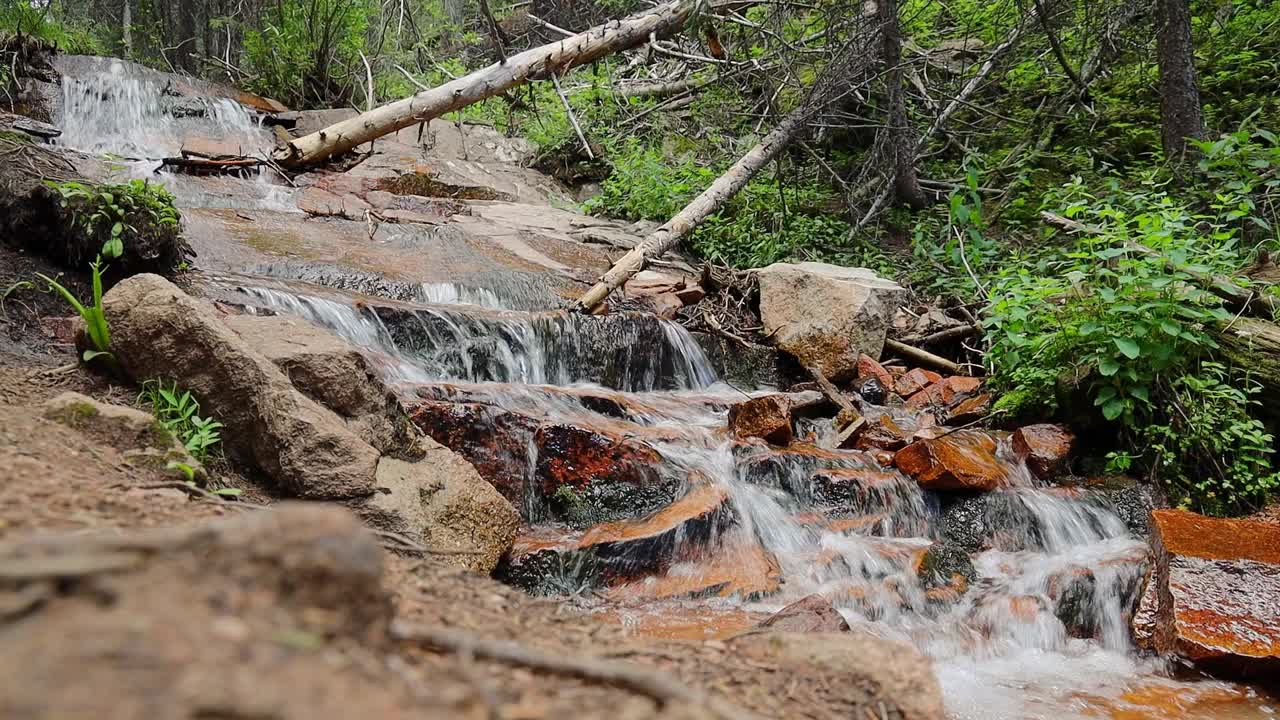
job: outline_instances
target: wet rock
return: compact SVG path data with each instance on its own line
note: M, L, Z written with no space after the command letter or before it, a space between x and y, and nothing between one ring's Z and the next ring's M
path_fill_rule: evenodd
M940 720L944 717L942 695L929 660L911 645L872 636L864 632L818 633L769 633L745 635L731 643L732 651L739 656L780 668L779 672L804 678L816 673L833 672L847 684L868 688L870 695L860 702L847 707L876 708L880 716L908 720Z
M856 390L859 396L866 402L875 405L883 405L887 403L889 394L885 384L878 378L874 376L859 379L856 384Z
M339 195L318 187L310 187L303 190L297 200L297 207L307 214L319 217L338 217L355 220L363 219L365 211L370 210L370 205L359 197L352 194Z
M1069 636L1084 639L1096 637L1099 630L1097 625L1098 615L1095 610L1098 581L1094 573L1089 567L1073 566L1049 578L1047 590L1048 596L1053 603L1054 614L1063 624Z
M868 379L874 378L885 393L894 389L895 380L891 373L875 359L863 353L858 359L856 370L856 380L860 386ZM883 402L877 402L863 395L865 399L874 404L883 404Z
M886 510L902 495L904 482L910 482L899 473L871 468L828 468L815 471L811 477L811 495L814 501L825 506L842 508L855 513L871 513Z
M680 483L678 479L665 477L657 471L662 461L657 452L642 442L572 425L543 425L534 434L533 441L537 449L536 478L543 502L548 502L556 516L579 525L641 515L671 502Z
M779 387L783 385L783 374L779 366L779 353L771 347L763 345L752 345L745 347L723 336L704 333L691 333L694 339L703 351L720 378L739 387Z
M474 403L423 401L410 408L410 420L428 436L461 455L509 501L519 508L526 507L525 494L530 465L530 450L537 424L533 419L489 405Z
M919 567L918 574L923 586L928 590L950 587L961 593L976 576L976 571L969 551L958 544L944 541L933 543L925 553Z
M1136 647L1148 651L1155 652L1155 636L1157 628L1160 601L1154 576L1154 568L1148 570L1142 581L1142 587L1138 603L1131 620L1131 628L1133 640Z
M129 462L155 466L165 470L171 462L184 465L194 472L197 480L203 481L207 476L201 464L191 456L179 440L159 423L153 415L137 409L100 402L90 397L74 392L65 392L44 403L44 417L76 429L121 452Z
M895 392L903 398L909 398L929 386L942 380L942 378L938 373L917 368L909 371L897 379L893 387Z
M287 493L309 499L340 499L371 494L379 452L351 432L339 417L296 390L280 370L221 322L211 304L190 297L163 278L153 275L138 275L122 281L104 297L104 310L113 335L112 350L122 370L137 381L156 378L174 381L200 399L202 411L224 423L223 442L228 450L260 468Z
M727 539L719 543L702 548L699 556L682 562L664 575L651 576L611 588L605 593L605 597L614 602L629 602L709 597L736 598L751 601L773 594L781 588L781 574L777 559L754 542L743 542Z
M285 373L299 391L340 416L354 433L382 452L410 458L421 454L416 445L418 434L409 421L403 408L361 352L347 341L334 333L301 320L285 316L230 315L223 321L257 352L270 360Z
M1017 551L1042 546L1041 528L1034 512L1025 504L1016 492L993 492L974 496L949 498L941 508L940 531L942 542L954 545L969 554L992 548L1007 551Z
M946 423L954 425L962 425L976 422L988 416L992 408L992 396L986 393L982 393L962 400L951 409L946 417Z
M626 583L638 574L658 569L672 562L677 543L702 544L735 520L724 487L702 483L668 506L645 518L601 524L580 532L568 532L547 528L530 529L517 538L499 570L504 580L536 592L569 588L589 587L601 583ZM646 578L643 583L660 582L654 578Z
M1043 480L1049 480L1057 474L1070 456L1074 443L1074 435L1064 426L1049 424L1038 424L1021 428L1012 435L1012 446L1017 456L1025 461L1028 467L1035 476Z
M757 271L760 287L760 309L764 332L777 346L796 358L802 365L819 370L835 383L856 378L858 359L863 353L875 359L881 354L891 315L907 300L907 292L894 282L880 278L873 271L863 268L846 268L820 263L807 262L798 264L778 263Z
M900 450L910 442L911 438L889 414L883 414L868 424L857 438L855 448L862 450Z
M373 525L417 539L429 548L447 553L439 556L441 561L486 574L491 573L513 542L519 522L519 515L511 504L477 474L472 466L451 451L426 438L422 440L429 447L423 459L412 462L383 457L378 464L376 477L377 491L361 508L362 515Z
M1159 604L1153 642L1158 653L1178 655L1209 671L1274 680L1280 670L1280 525L1248 520L1214 519L1179 510L1158 510L1152 513L1154 569L1153 579Z
M932 490L975 491L989 492L1003 485L1007 478L1006 468L996 457L996 441L987 434L973 431L959 431L936 439L920 440L895 453L895 465L925 488Z
M1150 532L1150 521L1152 510L1168 506L1156 488L1135 478L1124 476L1103 478L1100 482L1091 482L1086 491L1086 496L1094 503L1107 509L1119 517L1135 537L1146 537Z
M978 389L981 384L981 379L959 376L952 376L934 382L910 397L905 404L907 408L920 410L932 407L941 408L950 408Z
M830 632L845 632L850 630L848 623L832 604L830 600L820 595L814 594L792 603L760 623L759 627L772 629L777 631L803 633Z
M791 405L786 397L779 395L767 395L738 403L730 408L728 416L729 427L736 436L743 439L757 437L775 445L786 446L791 442L793 435Z

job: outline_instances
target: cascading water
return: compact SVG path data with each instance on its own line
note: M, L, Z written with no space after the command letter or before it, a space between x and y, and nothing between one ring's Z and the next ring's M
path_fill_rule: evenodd
M680 529L660 550L668 556L641 579L631 578L605 595L633 624L648 616L689 610L770 612L811 593L822 593L861 629L912 643L932 658L953 719L1155 717L1143 697L1190 694L1231 685L1171 681L1154 661L1141 659L1129 645L1126 614L1145 567L1145 545L1110 511L1089 498L1040 485L1001 448L1007 487L977 498L941 498L864 453L777 449L726 437L726 410L745 393L721 382L694 339L678 325L646 316L591 317L529 310L545 306L545 288L485 287L440 283L421 285L414 303L372 303L356 296L258 278L213 279L223 296L252 308L296 315L335 331L363 348L406 400L440 399L501 409L539 426L577 427L652 450L657 473L684 493L724 498L729 511L701 531ZM191 123L204 133L250 143L263 136L239 105L203 100L198 118L176 118L156 81L119 62L64 81L63 142L78 150L152 159L178 150ZM981 526L983 548L964 546L957 553L973 562L965 582L920 568L932 552L958 544L950 519L957 505L973 506L965 526ZM585 554L560 554L545 586L571 594L600 569ZM532 438L501 450L514 459L509 468L531 480L548 458ZM817 477L836 485L862 482L858 494L842 498L843 515L828 514ZM206 207L222 207L206 185L165 177L181 198ZM883 414L913 430L918 418L901 408L866 408L869 421ZM523 497L523 514L530 520L547 518L546 501L529 490ZM724 588L701 600L676 599L670 588ZM1239 718L1274 717L1268 706L1254 701L1237 707ZM735 584L734 576L749 573L766 582Z

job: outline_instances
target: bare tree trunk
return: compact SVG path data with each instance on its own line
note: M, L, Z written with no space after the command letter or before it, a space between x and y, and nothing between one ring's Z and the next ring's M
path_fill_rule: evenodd
M660 228L648 236L614 264L604 276L580 298L576 306L579 311L589 312L606 299L610 294L647 265L650 260L661 255L676 245L708 217L716 212L735 195L804 128L814 108L806 104L793 111L779 125L696 198Z
M877 7L880 22L882 58L886 68L885 83L886 88L887 122L885 150L891 161L893 177L893 185L897 200L915 209L921 209L929 206L929 201L919 184L915 163L919 138L912 127L906 110L901 51L902 42L897 0L878 0Z
M1158 0L1157 37L1161 98L1162 140L1166 158L1179 163L1194 152L1188 140L1199 138L1204 134L1204 123L1194 64L1194 48L1192 39L1189 0Z
M132 21L132 0L123 0L122 15L122 42L124 54L126 58L131 58L133 54Z
M651 36L663 36L679 30L691 16L695 7L695 0L672 0L665 4L516 55L440 86L389 104L277 147L274 153L275 160L283 166L297 168L316 164L387 134L419 124L529 82L646 43Z

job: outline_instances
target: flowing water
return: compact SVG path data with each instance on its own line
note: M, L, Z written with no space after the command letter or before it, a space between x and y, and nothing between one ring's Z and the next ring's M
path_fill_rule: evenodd
M315 286L264 277L227 275L207 278L213 291L254 311L289 313L332 329L364 349L407 402L439 397L477 402L546 425L569 426L654 450L653 471L675 488L674 497L710 492L731 508L710 532L676 531L672 544L639 543L641 551L665 556L628 558L644 571L600 592L586 587L599 578L590 562L568 553L551 580L574 601L640 629L685 623L684 634L710 638L726 625L749 623L811 593L822 593L859 629L912 643L932 658L952 718L1270 718L1277 711L1243 685L1170 679L1163 664L1135 653L1129 641L1128 616L1146 564L1146 542L1094 496L1041 485L1014 459L1002 437L999 452L1007 486L982 498L956 499L931 493L867 453L801 447L785 450L732 439L725 431L728 406L766 388L738 389L722 382L695 340L680 326L648 316L581 317L554 310L532 311L529 292L515 284L426 284L408 301L375 301ZM64 143L89 152L145 157L181 145L183 124L162 107L154 80L135 77L116 62L90 77L64 83ZM201 132L257 138L258 127L244 112L213 101L197 121ZM920 570L932 550L955 546L954 555L972 555L971 579L959 584L948 572ZM864 478L855 497L836 508L825 502L814 479L822 475ZM553 514L528 481L522 509L527 519L547 525ZM504 449L532 476L544 451L532 444ZM868 418L885 412L911 427L917 418L900 408L868 408ZM256 198L253 181L238 181L227 193ZM187 192L186 202L210 204L210 194ZM161 180L181 190L185 180L164 175ZM804 426L820 435L831 431L819 422ZM551 536L571 529L553 526L537 530ZM977 537L969 546L956 539L967 532ZM687 588L712 589L691 600Z

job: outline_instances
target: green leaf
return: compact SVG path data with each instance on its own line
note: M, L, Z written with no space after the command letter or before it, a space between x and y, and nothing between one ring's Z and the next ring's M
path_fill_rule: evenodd
M1119 363L1115 359L1107 357L1109 358L1101 358L1098 362L1098 368L1100 373L1104 376L1108 377L1113 376L1119 371L1120 367Z
M1123 400L1117 398L1105 403L1102 407L1102 411L1104 416L1107 420L1112 421L1120 417L1124 412L1125 408L1125 404Z
M1123 355L1130 359L1137 359L1141 354L1141 349L1137 342L1130 338L1114 337L1113 342Z
M1131 396L1139 399L1145 402L1150 402L1149 391L1146 386L1132 386L1128 391Z
M1159 324L1161 330L1172 337L1176 337L1180 334L1182 327L1180 324L1171 320L1161 320Z
M82 362L88 363L99 357L103 357L104 356L108 358L112 357L111 352L88 349L82 353Z

